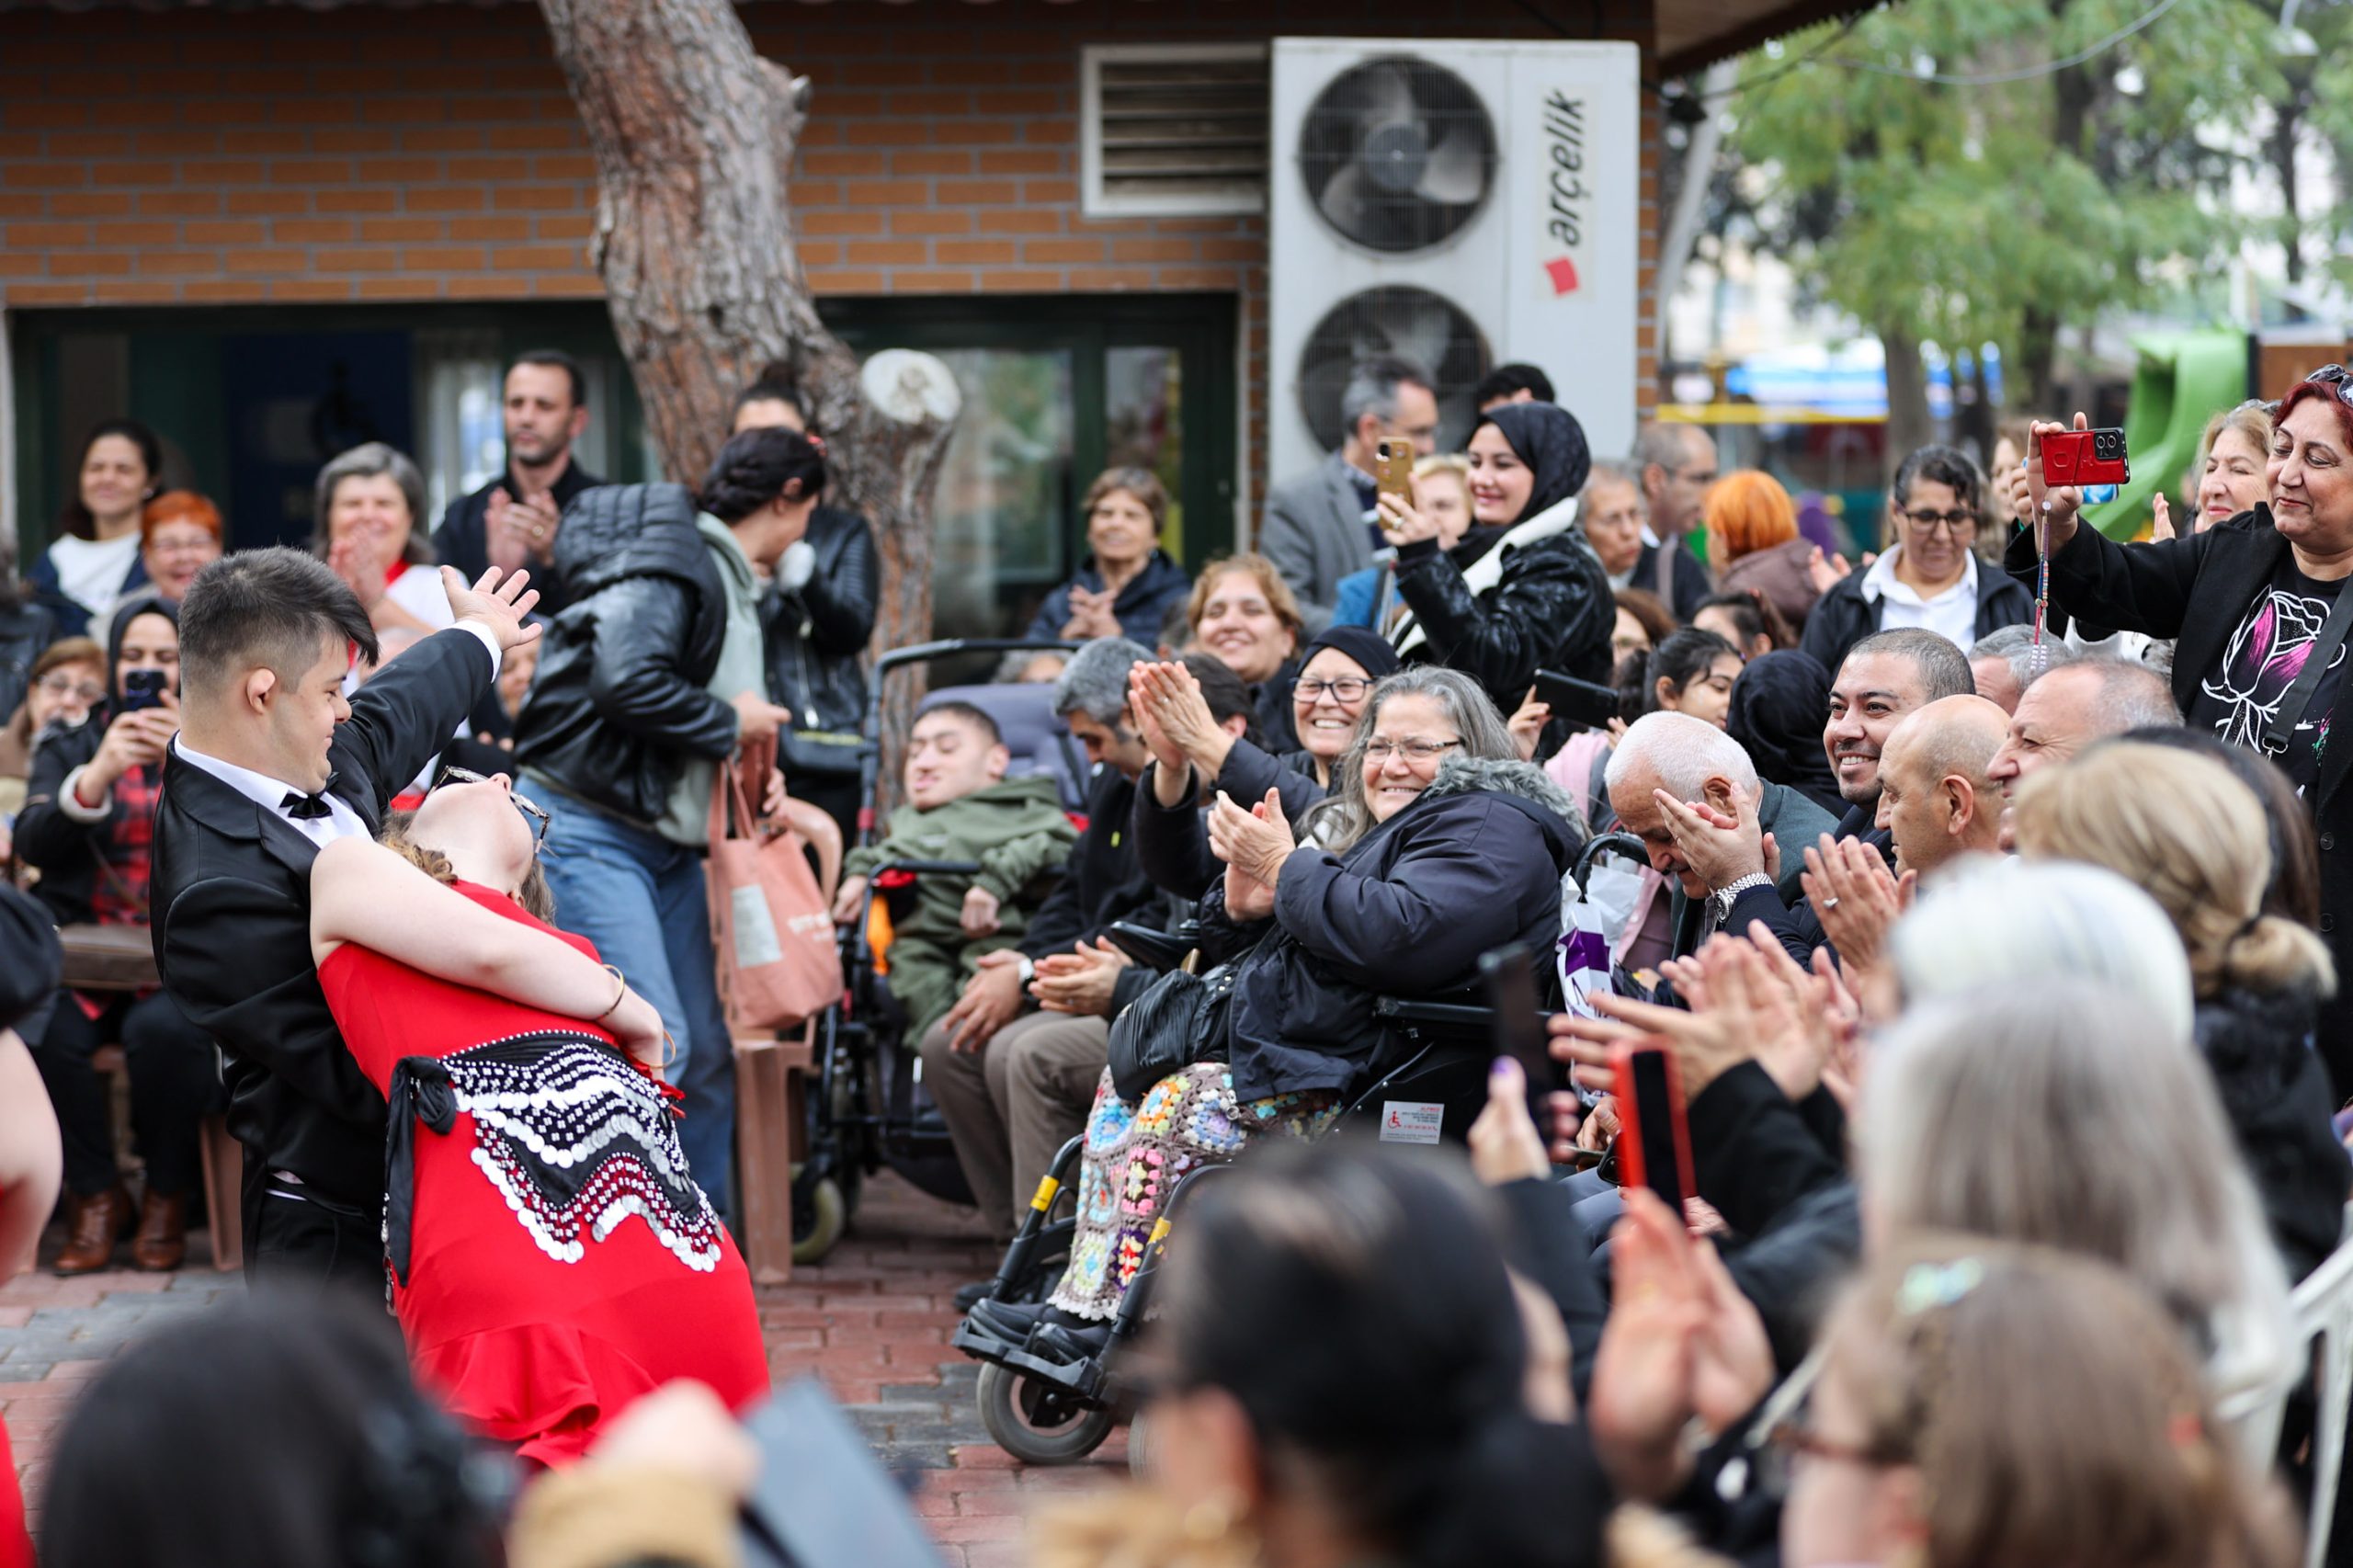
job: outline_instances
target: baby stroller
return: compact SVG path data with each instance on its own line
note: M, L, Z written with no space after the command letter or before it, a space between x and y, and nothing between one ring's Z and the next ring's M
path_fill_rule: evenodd
M806 1153L792 1180L793 1261L809 1265L824 1259L848 1229L865 1176L888 1166L930 1195L962 1204L972 1200L943 1120L920 1085L915 1042L905 1038L907 1019L890 992L872 936L874 902L910 897L915 879L928 875L972 875L978 864L955 861L904 861L877 867L858 919L839 936L846 988L843 1000L816 1019L810 1073L802 1110ZM1051 686L986 685L942 688L929 693L918 711L951 700L968 702L994 718L1014 758L1007 776L1044 773L1053 778L1066 812L1084 806L1088 772L1083 752L1051 710ZM1010 640L943 640L892 651L878 657L860 749L859 844L876 843L881 830L876 805L884 691L892 675L941 659L1017 651L1076 649L1069 641Z
M1170 1195L1101 1351L1073 1358L1047 1325L1017 1344L969 1315L950 1343L983 1364L976 1390L981 1416L992 1438L1017 1460L1040 1465L1077 1462L1095 1451L1121 1420L1132 1420L1133 1391L1123 1384L1120 1369L1150 1307L1154 1277L1183 1204L1199 1184L1233 1167L1211 1165L1188 1173ZM1440 1136L1459 1143L1487 1101L1496 1017L1481 994L1438 1000L1379 997L1374 1013L1390 1026L1385 1044L1347 1098L1327 1136L1392 1138L1398 1108L1438 1106ZM1074 1227L1074 1199L1063 1200L1083 1153L1084 1137L1072 1139L1058 1153L983 1300L1008 1302L1036 1302L1051 1293L1066 1263ZM1140 960L1173 966L1182 937L1115 926L1112 935ZM1581 890L1600 853L1642 853L1641 841L1615 833L1589 842L1570 876ZM1131 1426L1131 1466L1145 1463L1145 1434ZM1557 1003L1557 968L1542 964Z

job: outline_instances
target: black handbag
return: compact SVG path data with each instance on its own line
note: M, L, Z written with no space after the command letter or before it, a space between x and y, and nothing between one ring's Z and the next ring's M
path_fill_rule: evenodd
M1199 975L1178 971L1164 974L1113 1020L1108 1041L1108 1057L1116 1092L1123 1102L1133 1107L1159 1081L1199 1062L1227 1061L1227 1012L1235 978L1235 966L1225 963Z

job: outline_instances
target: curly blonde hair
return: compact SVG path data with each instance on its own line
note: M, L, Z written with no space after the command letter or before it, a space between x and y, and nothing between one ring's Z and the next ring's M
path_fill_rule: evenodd
M458 880L451 862L441 851L415 844L408 833L415 813L410 811L389 814L379 841L438 881L449 886ZM543 923L553 924L554 899L536 854L513 898L525 912Z

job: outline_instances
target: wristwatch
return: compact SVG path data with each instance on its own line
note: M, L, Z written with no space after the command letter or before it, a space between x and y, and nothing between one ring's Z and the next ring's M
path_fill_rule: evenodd
M1734 904L1742 894L1753 887L1773 885L1770 877L1762 872L1755 872L1742 877L1722 888L1715 890L1710 895L1716 922L1720 926L1728 918Z

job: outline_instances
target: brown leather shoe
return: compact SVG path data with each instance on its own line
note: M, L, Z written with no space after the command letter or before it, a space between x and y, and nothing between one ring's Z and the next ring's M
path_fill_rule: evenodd
M116 1243L132 1228L134 1213L128 1192L119 1186L87 1199L77 1195L68 1197L67 1242L51 1267L58 1277L72 1277L102 1270L110 1265Z
M131 1253L136 1268L149 1272L169 1272L180 1267L186 1256L187 1195L161 1195L151 1189L143 1197Z

